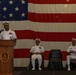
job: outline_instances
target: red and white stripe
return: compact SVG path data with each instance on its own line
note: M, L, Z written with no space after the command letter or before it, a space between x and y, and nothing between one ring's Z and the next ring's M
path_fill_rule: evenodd
M45 49L44 57L45 59L45 66L47 66L48 60L48 55L50 50L53 49L60 49L62 51L63 57L63 61L66 61L66 55L67 55L66 51L68 46L71 45L71 40L72 38L76 38L76 1L74 0L28 0L29 4L28 5L28 20L26 21L10 21L10 28L16 32L18 38L17 43L16 47L15 45L14 55L15 59L14 57L14 66L17 67L23 67L28 66L29 62L29 60L30 52L29 52L31 48L34 44L34 40L37 38L40 38L41 40L41 44ZM1 24L0 25L0 29L2 28ZM1 23L2 23L1 21L0 24Z

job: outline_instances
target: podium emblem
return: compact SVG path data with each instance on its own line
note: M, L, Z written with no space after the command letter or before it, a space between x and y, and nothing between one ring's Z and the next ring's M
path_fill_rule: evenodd
M5 63L8 62L9 58L9 54L6 52L2 52L1 55L1 61Z

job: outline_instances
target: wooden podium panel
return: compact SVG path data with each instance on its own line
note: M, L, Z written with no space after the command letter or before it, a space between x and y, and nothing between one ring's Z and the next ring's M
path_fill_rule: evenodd
M15 42L12 40L0 40L0 75L13 75L13 61L14 55L14 51L13 46L14 48Z

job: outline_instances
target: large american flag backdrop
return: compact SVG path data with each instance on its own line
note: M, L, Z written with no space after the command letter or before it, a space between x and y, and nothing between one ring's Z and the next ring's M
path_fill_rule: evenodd
M71 40L72 38L76 38L76 0L0 0L0 31L2 28L2 21L7 20L11 21L10 22L10 28L16 32L18 38L17 43L14 49L14 66L17 67L24 67L28 66L29 63L30 49L34 44L34 40L37 38L40 38L41 40L41 44L45 49L44 57L45 61L45 65L47 65L48 59L48 55L50 50L53 49L60 49L62 51L63 57L63 61L66 61L66 57L67 53L66 54L67 47L71 44Z

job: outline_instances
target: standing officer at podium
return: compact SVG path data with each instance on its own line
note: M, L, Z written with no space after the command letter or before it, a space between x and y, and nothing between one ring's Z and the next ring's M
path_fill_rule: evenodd
M9 22L8 21L4 21L3 23L4 27L4 29L5 30L1 31L1 39L6 40L14 40L16 42L17 37L15 32L10 29L9 28Z

